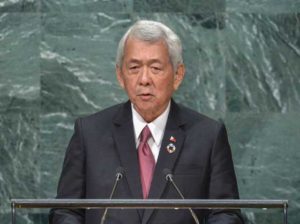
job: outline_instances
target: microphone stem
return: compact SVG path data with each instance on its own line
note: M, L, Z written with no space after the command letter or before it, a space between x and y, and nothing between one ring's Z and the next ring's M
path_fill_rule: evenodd
M176 184L173 180L172 176L169 176L169 179L172 184L182 199L185 199L183 195L179 189ZM190 208L187 209L190 211L190 212L196 224L199 224L199 221L194 211Z
M184 199L185 199L183 195L173 180L173 178L170 178L170 180L177 192L183 200Z
M115 182L111 193L109 199L112 199L112 197L114 193L119 180L121 179L121 175L123 175L119 173L118 172L117 177Z
M112 199L112 197L114 193L119 180L122 178L122 174L118 173L117 173L116 177L117 176L112 190L110 195L109 199ZM100 224L104 224L104 222L106 217L107 211L108 213L108 208L106 207L104 212L102 216Z

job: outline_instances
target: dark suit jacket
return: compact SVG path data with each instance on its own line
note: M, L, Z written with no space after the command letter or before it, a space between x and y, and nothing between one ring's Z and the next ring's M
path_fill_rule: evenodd
M172 102L165 132L150 191L149 198L161 198L180 199L179 195L165 178L164 169L168 168L173 171L175 181L185 197L189 199L235 199L239 197L231 153L224 125L205 116ZM121 166L125 169L125 177L121 179L113 198L124 199L142 199L142 193L139 175L139 169L137 151L135 143L130 101L107 109L87 117L78 119L75 124L75 131L68 146L59 183L57 198L86 198L95 199L100 198L105 199L109 197L115 180L116 169ZM157 210L149 209L143 210L123 209L108 210L106 223L113 224L190 224L195 223L188 210ZM50 223L57 224L99 224L103 210L75 210L53 209L50 213ZM201 221L205 216L208 223L236 224L243 222L238 211L218 210L209 213L204 211L194 210ZM176 149L174 153L170 153L165 149L170 142L171 135L176 138Z

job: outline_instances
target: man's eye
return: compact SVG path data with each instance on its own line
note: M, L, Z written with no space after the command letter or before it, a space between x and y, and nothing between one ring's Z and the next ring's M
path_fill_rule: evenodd
M139 67L137 66L130 66L129 69L130 72L133 73L137 73L139 71Z
M151 68L153 73L159 73L162 69L159 67L155 67L155 66Z

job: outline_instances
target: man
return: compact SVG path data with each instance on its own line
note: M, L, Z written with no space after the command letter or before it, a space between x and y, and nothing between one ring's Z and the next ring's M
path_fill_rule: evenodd
M124 172L115 192L114 198L123 199L161 198L168 199L180 199L178 193L166 178L165 170L173 174L174 180L185 197L191 199L230 199L239 197L231 153L224 125L182 106L175 103L172 99L173 92L178 89L184 77L185 70L182 58L182 49L180 40L174 32L164 25L158 22L142 20L135 23L127 32L120 41L117 55L116 72L118 81L129 97L129 101L112 107L87 117L78 119L75 124L75 131L68 147L58 188L58 198L108 198L114 184L117 167L122 167ZM107 212L106 223L115 224L119 223L132 224L184 224L195 223L189 210L152 210L113 209ZM99 224L103 211L95 210L77 210L53 209L50 215L50 223L57 224ZM208 213L197 210L193 210L201 222L206 219L207 223L237 224L242 222L239 211L229 210L216 210Z

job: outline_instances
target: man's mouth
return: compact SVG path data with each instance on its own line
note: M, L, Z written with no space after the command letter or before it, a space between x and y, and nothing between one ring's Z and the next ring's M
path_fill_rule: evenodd
M149 93L141 93L143 94L139 94L139 96L141 99L146 101L150 99L150 97L151 99L153 95Z

